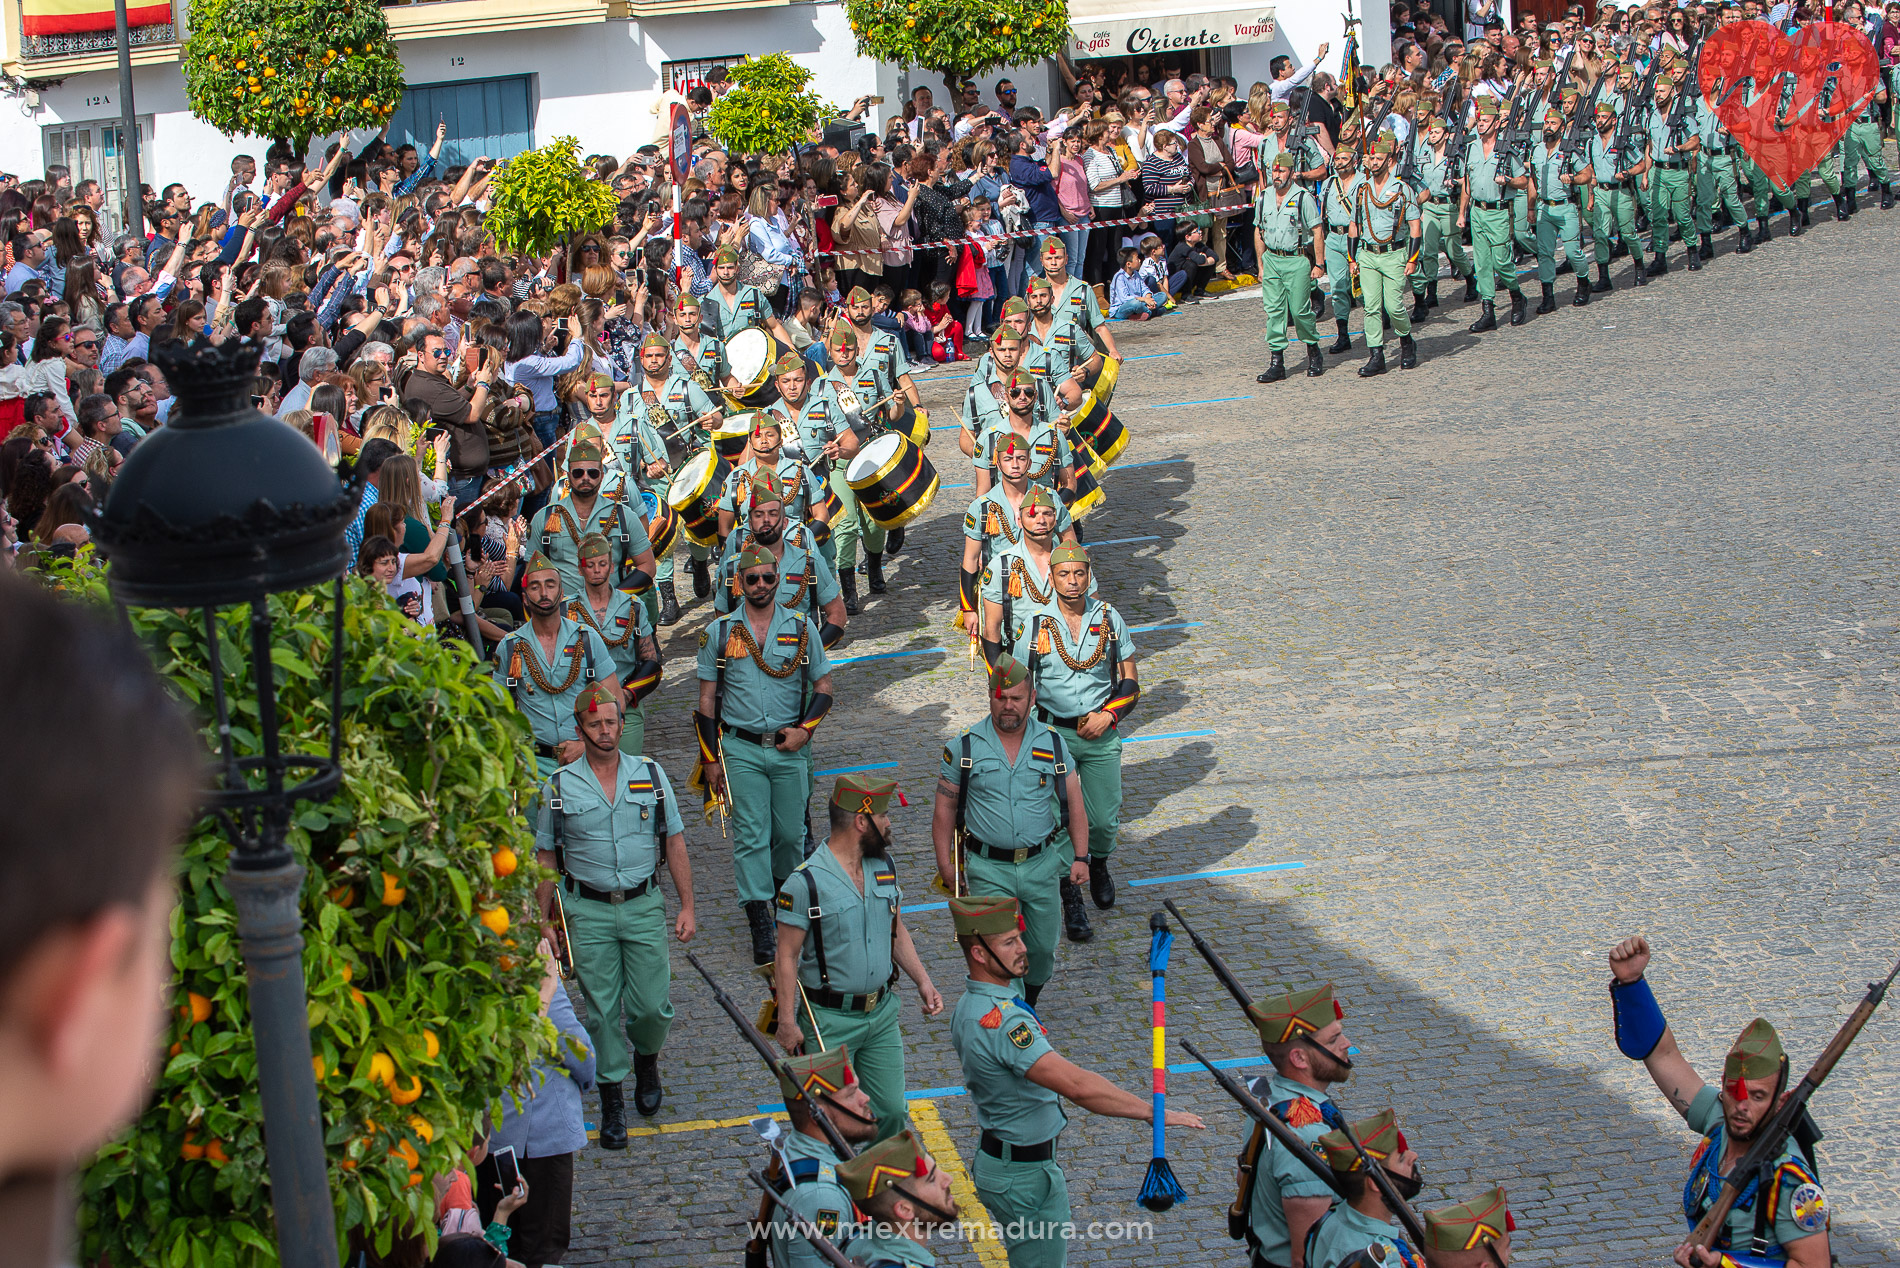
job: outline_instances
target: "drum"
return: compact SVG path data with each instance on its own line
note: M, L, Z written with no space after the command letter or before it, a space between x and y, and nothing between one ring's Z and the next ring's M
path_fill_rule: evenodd
M805 522L812 535L813 543L821 548L832 536L832 525L842 510L842 499L827 483L823 484L824 496L819 502L807 508Z
M790 345L781 342L762 327L750 327L733 336L726 344L728 363L742 387L733 394L739 403L753 409L762 408L778 401L779 394L770 368L782 355L796 352Z
M1112 396L1118 379L1120 360L1104 354L1101 367L1092 373L1086 373L1079 382L1084 391L1092 393L1105 405Z
M663 559L670 554L678 539L680 528L679 519L671 507L662 502L648 520L647 531L656 560ZM643 497L651 497L652 493L643 490Z
M1105 401L1091 391L1070 418L1075 434L1085 442L1095 455L1096 463L1092 463L1098 476L1126 449L1130 437L1125 425L1108 409Z
M728 463L738 463L747 447L751 433L752 413L744 413L723 419L710 435L713 445L721 457Z
M1076 481L1073 493L1065 489L1057 491L1066 503L1072 520L1079 521L1105 502L1105 493L1093 471L1086 467L1078 467L1075 472Z
M681 469L668 491L666 502L677 517L679 528L695 545L710 546L718 539L717 502L732 466L713 449L707 448L695 453Z
M901 435L887 432L871 440L851 461L846 472L847 484L854 490L863 509L882 527L890 529L904 526L928 508L938 491L940 482L934 468L920 448Z
M929 415L926 409L919 407L911 407L906 403L904 413L896 423L887 424L887 429L904 436L920 449L928 446L930 435Z

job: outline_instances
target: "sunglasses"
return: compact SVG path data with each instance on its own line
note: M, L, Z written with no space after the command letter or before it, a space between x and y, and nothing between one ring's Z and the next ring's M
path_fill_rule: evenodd
M73 346L79 349L93 349L99 347L99 341L95 339L82 342L75 342Z
M1029 399L1034 397L1036 393L1033 389L1010 389L1007 394L1010 399Z
M754 573L746 575L743 583L748 586L777 584L778 576L774 571L767 573Z
M584 468L570 468L570 478L583 478L600 479L603 470L599 468Z
M446 358L450 356L448 349L444 348L428 349L425 355L435 358Z

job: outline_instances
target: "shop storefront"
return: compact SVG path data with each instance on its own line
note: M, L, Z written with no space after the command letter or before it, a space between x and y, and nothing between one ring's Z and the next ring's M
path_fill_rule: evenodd
M1075 0L1070 7L1070 58L1104 68L1110 80L1155 85L1166 79L1199 73L1214 76L1230 75L1245 80L1246 68L1257 59L1264 68L1278 35L1273 5L1211 9L1204 6L1186 10L1157 5L1154 0Z

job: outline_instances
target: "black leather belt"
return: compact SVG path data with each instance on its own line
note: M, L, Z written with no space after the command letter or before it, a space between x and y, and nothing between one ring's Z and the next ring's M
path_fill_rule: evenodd
M1408 239L1384 245L1361 243L1357 249L1370 254L1381 255L1410 250L1410 241Z
M1291 257L1301 255L1300 251L1296 249L1292 250L1282 250L1266 246L1265 250L1272 255L1284 257Z
M812 1004L842 1011L867 1013L873 1010L894 987L899 973L893 968L890 978L884 986L867 994L852 995L821 988L806 988L804 992L806 999Z
M737 737L743 741L765 747L776 747L777 741L777 732L763 734L735 727L723 727L723 733Z
M981 1133L980 1148L982 1152L1004 1161L1033 1162L1050 1161L1053 1157L1055 1143L1054 1139L1031 1145L1011 1145L1001 1140L995 1133L986 1130Z
M615 904L620 904L642 895L652 889L657 879L653 875L631 889L615 890L599 890L569 876L564 878L564 888L569 892L594 901Z
M1487 200L1473 198L1472 205L1482 209L1494 210L1504 209L1511 205L1511 200Z
M1054 836L1034 846L1021 848L1005 848L992 846L966 834L965 839L965 849L996 862L1020 864L1034 858L1053 840Z
M1661 160L1657 165L1665 169L1676 170L1687 169L1691 164L1691 160Z
M1051 714L1038 707L1037 712L1038 719L1048 725L1076 731L1083 718L1079 717L1063 717Z
M1546 206L1567 206L1573 203L1574 199L1569 197L1561 199L1540 199L1541 203Z
M1432 197L1428 196L1426 200L1427 204L1438 206L1438 205L1449 206L1453 201L1449 196L1443 197Z

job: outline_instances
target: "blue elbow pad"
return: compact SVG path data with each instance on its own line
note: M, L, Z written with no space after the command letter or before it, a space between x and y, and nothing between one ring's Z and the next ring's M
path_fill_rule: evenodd
M1662 1037L1667 1024L1653 993L1645 978L1639 978L1635 982L1624 984L1613 981L1610 987L1616 1043L1622 1054L1633 1060L1644 1060L1652 1053Z

